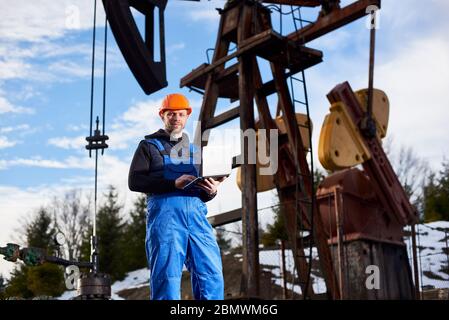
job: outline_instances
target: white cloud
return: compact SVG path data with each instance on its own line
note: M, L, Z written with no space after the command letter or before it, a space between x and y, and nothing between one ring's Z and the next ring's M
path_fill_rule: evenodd
M77 168L90 169L91 173L87 175L62 178L53 184L49 185L39 184L32 187L22 188L14 187L0 184L0 212L2 213L0 217L0 246L4 246L7 243L15 240L14 231L19 225L20 219L42 206L49 204L54 197L60 197L66 192L74 189L82 191L93 196L94 188L94 176L93 172L94 160L87 157L81 158L69 157L63 161L43 160L45 159L36 158L31 161L24 161L28 159L20 159L16 160L16 165L35 165L56 168ZM129 167L129 161L124 161L110 155L106 154L99 158L98 169L98 204L102 203L103 199L103 195L107 190L108 186L112 185L116 187L119 195L119 203L124 205L124 212L128 212L138 194L134 192L129 192L127 184L127 178ZM0 273L7 275L12 269L14 264L5 261L0 258ZM0 170L2 167L2 160L0 160Z
M38 0L34 1L22 0L16 0L13 6L6 2L0 3L0 10L2 13L2 18L0 21L0 38L5 40L16 41L27 41L38 42L43 39L47 39L60 37L75 29L76 30L91 28L93 19L93 2L89 0L60 0L56 1L46 0ZM101 1L97 1L97 21L104 21L104 16Z
M1 96L0 97L0 114L5 113L23 113L30 114L34 113L34 109L19 106L15 106L11 103L5 98Z
M220 17L218 13L214 8L210 7L205 9L194 10L190 13L190 17L191 17L193 21L198 21L205 22L203 21L214 22L219 22Z
M106 132L109 138L107 143L112 150L122 150L129 147L129 142L135 144L143 138L143 136L157 130L160 126L161 122L157 114L158 107L162 100L148 100L133 104L127 111L115 118L110 126L111 129ZM48 143L57 147L65 149L78 149L83 148L87 143L84 136L79 136L75 137L55 137L48 140Z
M27 130L31 127L27 124L20 124L22 125L12 126L4 127L0 127L0 133L8 133L16 131L25 130Z
M14 93L14 97L19 100L22 101L27 101L31 99L32 98L41 96L41 95L33 86L29 85L24 85L24 86Z
M183 15L191 21L216 25L217 27L220 20L220 16L216 8L223 8L225 2L218 0L211 0L213 1L192 2L194 3L186 2L174 2L170 4L174 10Z
M8 80L11 79L21 79L32 80L42 82L66 81L73 77L87 77L91 75L91 58L92 50L91 45L83 43L70 43L64 44L58 43L59 39L44 39L39 42L24 43L6 42L0 49L0 79ZM124 67L124 63L119 51L114 47L110 47L107 52L108 56L108 71L113 71ZM96 57L96 62L95 75L100 77L103 73L103 50ZM104 42L97 42L96 47L103 47ZM30 93L31 88L27 88L27 92ZM67 80L67 76L72 76L68 79Z
M380 28L387 28L394 32L403 36L412 37L418 33L422 35L429 29L437 30L444 26L447 26L447 19L441 18L445 12L449 11L449 3L445 0L431 0L427 1L413 0L409 0L405 1L383 1L381 6L380 15Z
M155 100L150 98L149 100L135 102L123 113L113 119L112 123L106 133L110 139L106 142L112 150L123 150L130 147L130 142L133 147L146 135L154 132L163 126L158 114L158 109L162 102L162 99ZM71 149L76 150L84 149L84 147L87 143L84 136L71 137L63 136L61 137L55 137L48 139L47 143L54 146L67 150ZM186 129L189 133L193 134L194 130L193 126L196 114L201 107L201 101L196 99L190 99L190 103L192 107L193 112L187 124ZM67 130L76 131L82 128L78 126L69 126Z
M52 80L53 81L59 81L63 82L72 80L72 78L84 78L91 77L92 70L91 61L91 47L89 50L77 51L73 51L78 55L62 59L59 59L54 62L49 64L46 70L36 70L40 73L47 73ZM107 52L107 71L109 76L114 71L118 69L123 69L127 68L125 63L117 47L115 51L109 48ZM104 58L103 51L104 42L100 44L96 43L97 51L95 62L94 77L103 77L104 70L103 69ZM98 46L102 47L100 55L98 52ZM37 77L36 80L40 80ZM61 54L64 53L62 50Z
M432 1L431 5L420 1L410 0L404 8L404 3L396 1L382 1L381 18L381 27L376 34L377 39L374 78L375 87L384 90L390 99L390 115L388 136L394 135L397 144L412 147L418 154L430 161L433 167L439 167L443 156L449 153L445 137L449 136L449 131L444 123L447 113L445 93L449 85L449 35L445 32L449 27L448 19L437 19L439 10L443 2ZM324 61L306 72L312 121L314 125L313 142L315 164L318 164L317 151L319 135L324 117L328 112L329 104L326 95L335 85L347 80L354 90L366 88L368 83L368 55L369 45L368 30L356 28L346 40L342 38L337 50L323 49ZM315 41L311 47L321 50L320 44L332 43L334 32ZM424 9L430 15L422 15ZM434 25L428 20L435 20ZM360 24L360 28L364 28L364 24Z
M121 149L126 149L130 141L134 145L143 138L144 135L154 132L161 127L161 121L158 115L158 109L163 99L159 100L149 100L138 102L133 105L121 115L113 121L112 128L113 128L109 135L111 139L109 143L111 147Z
M387 92L391 103L390 131L399 143L411 144L421 154L434 154L447 149L444 139L449 136L444 121L447 116L444 93L447 89L449 77L447 63L449 41L444 33L447 28L424 29L418 36L415 18L421 15L443 24L445 10L441 10L416 0L408 3L426 7L431 13L423 15L421 9L395 10L393 5L402 6L399 1L386 1L382 3L384 15L377 39L389 39L384 47L378 46L376 60L375 85ZM359 54L359 49L368 50L366 38L351 33L348 37L344 32L323 40L317 49L324 49L325 62L307 72L308 86L311 99L312 119L315 125L314 136L315 155L321 124L329 105L325 95L339 82L349 80L355 90L367 84L367 58ZM39 185L34 188L21 189L8 186L0 186L0 212L6 212L0 218L0 244L8 241L8 231L22 213L41 205L51 194L64 187L82 186L88 190L93 190L93 171L91 175L62 177L60 183L50 186ZM135 103L124 113L115 119L109 129L111 150L127 148L131 140L135 146L144 134L153 132L162 125L156 114L161 100L150 100ZM99 172L100 194L105 190L107 183L119 186L119 193L125 197L124 202L129 203L136 194L127 190L126 180L130 159L121 159L107 154L99 159ZM83 161L79 158L56 160L35 158L0 161L0 166L36 166L54 168L92 168L94 161L86 157ZM216 199L207 204L212 214L240 207L241 195L235 183L235 170L232 176L224 182ZM36 47L50 44L46 39L58 37L70 31L62 27L58 30L44 31L42 27L34 31L20 25L25 22L17 21L19 32L13 35L10 28L5 28L5 22L0 20L0 39L5 32L10 32L9 39L26 39L37 37ZM219 16L214 7L216 3L204 10L189 10L187 15L196 22L218 24ZM73 149L85 148L84 136L74 137L51 138L48 143L62 148ZM32 56L30 51L22 50L18 59L13 60L22 74L30 71L26 66L26 60L21 60ZM346 44L346 48L354 48L354 52L339 51ZM4 77L15 77L14 70L9 70ZM58 6L65 1L51 1L51 5ZM16 16L31 14L20 9ZM272 196L267 194L267 205L271 204ZM87 8L91 8L91 1L83 1ZM201 101L193 102L196 112ZM444 1L431 1L439 7ZM59 56L66 56L62 45ZM26 4L22 1L22 7L30 9ZM45 52L45 50L35 48L36 52ZM90 21L90 11L85 16ZM2 101L0 97L0 114L2 109ZM49 3L48 0L35 3ZM260 201L259 207L266 206ZM393 27L392 22L397 22Z
M166 52L167 54L171 54L177 51L181 50L185 48L185 43L183 42L178 43L172 44L167 47Z
M123 120L132 123L141 123L146 121L146 119L153 118L158 115L158 109L162 102L162 98L158 100L150 100L138 102L133 105L119 117L118 121Z
M340 51L346 47L350 43L351 35L348 31L342 29L334 31L331 35L321 37L315 40L311 46L312 48L316 48L324 52L333 51Z
M133 201L137 195L137 193L129 191L127 178L129 169L130 159L121 159L110 154L106 153L102 156L99 156L98 161L98 188L99 202L101 202L103 193L105 193L109 185L116 187L120 197L119 202L123 204L125 212L131 207ZM79 188L87 191L93 193L94 187L94 172L93 169L89 175L78 175L60 179L61 183L68 188ZM86 157L82 162L92 166L89 168L94 169L95 159Z
M45 159L41 157L37 156L38 157L24 158L18 158L11 160L0 160L0 169L6 169L14 166L31 167L49 168L56 169L92 169L93 165L89 158L85 157L81 158L73 157L69 157L62 161L57 160Z
M56 73L62 75L68 75L78 77L87 77L92 74L91 73L91 68L86 64L85 63L81 65L78 63L73 61L67 60L61 60L56 62L49 65L48 68L52 73Z
M3 127L0 127L0 134L5 134L14 133L14 137L15 136L23 137L41 131L43 127L31 127L30 125L26 124L21 124L19 125Z
M0 227L0 246L4 246L5 244L16 240L15 231L19 226L19 221L34 210L47 203L51 198L55 194L65 187L63 186L54 186L52 189L47 186L40 186L33 188L22 188L0 185L0 212L2 213ZM0 259L0 273L6 276L11 271L15 264Z
M7 137L3 136L0 136L0 149L2 149L6 148L11 147L17 144L17 141L10 141Z
M116 148L123 149L129 146L128 144L130 141L134 145L146 135L152 133L162 127L164 127L158 114L159 107L163 99L155 100L150 99L133 104L128 110L114 120L112 126L113 130L110 133L110 146ZM193 111L187 123L185 130L190 133L194 132L193 128L194 122L197 118L196 116L201 104L201 100L189 99Z
M84 147L87 143L84 136L78 136L76 137L59 137L51 138L46 142L49 144L64 149L77 149L84 148Z
M4 79L4 80L8 79L23 78L28 76L31 66L28 64L20 60L17 60L17 58L11 58L13 59L4 60L0 60L0 79Z
M34 57L37 53L42 57L48 58L70 56L75 55L86 56L90 55L92 50L91 45L81 43L73 45L63 45L53 42L44 43L35 44L30 48L35 52Z
M413 147L415 151L432 161L441 162L445 152L449 152L447 145L447 139L449 132L446 121L448 112L446 94L449 84L449 36L441 37L437 35L415 40L399 48L392 59L378 67L376 81L378 87L385 88L390 100L390 125L389 129L402 144Z
M33 1L19 0L12 6L4 2L0 3L1 14L0 27L0 80L10 81L19 79L24 81L8 92L9 95L13 94L16 100L23 101L40 94L36 89L35 83L69 82L77 78L90 76L91 72L90 61L92 48L90 43L81 43L70 35L74 34L78 35L82 30L91 29L93 20L93 2L89 0L61 0L57 1L41 0ZM126 67L118 51L114 46L114 49L108 49L108 72ZM10 112L19 113L32 113L31 109L14 105L0 95L0 113ZM99 30L103 29L104 13L102 1L97 1L97 19ZM102 54L98 54L95 76L102 76ZM98 41L97 46L102 46L104 42Z
M66 126L66 130L71 131L83 131L81 130L87 131L89 129L87 125L83 124L80 125L70 124Z
M15 43L7 43L4 48L0 48L0 80L23 79L27 81L42 82L48 83L53 82L65 82L73 80L73 78L85 78L91 76L91 47L85 44L73 44L63 45L56 42L58 40L43 40L42 42L21 44ZM107 60L107 68L109 74L115 70L127 68L118 48L108 45ZM103 49L100 54L97 52L95 63L95 77L103 77ZM28 98L36 94L35 90L28 84L19 94L19 98ZM98 52L98 47L103 47L104 43L99 42L96 44Z

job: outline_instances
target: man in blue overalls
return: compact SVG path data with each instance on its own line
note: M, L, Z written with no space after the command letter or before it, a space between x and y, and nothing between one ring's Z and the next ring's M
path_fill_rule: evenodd
M199 164L194 162L195 146L189 142L187 135L182 132L192 109L188 101L182 94L170 94L163 100L159 113L165 128L145 137L140 143L134 155L130 169L128 182L130 190L147 194L147 227L145 243L150 272L150 283L151 299L162 299L179 300L183 265L185 264L191 275L192 289L196 300L223 300L224 290L221 256L212 228L206 217L207 209L205 202L210 200L216 195L218 186L222 180L207 179L188 191L181 189L198 175Z

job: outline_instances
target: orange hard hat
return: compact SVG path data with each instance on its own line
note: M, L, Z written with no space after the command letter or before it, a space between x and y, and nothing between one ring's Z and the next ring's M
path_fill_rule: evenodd
M161 106L159 109L159 114L162 114L164 111L169 110L183 110L183 109L187 110L187 114L189 114L192 112L192 108L191 108L188 100L184 95L176 93L172 94L170 94L166 96L162 102Z

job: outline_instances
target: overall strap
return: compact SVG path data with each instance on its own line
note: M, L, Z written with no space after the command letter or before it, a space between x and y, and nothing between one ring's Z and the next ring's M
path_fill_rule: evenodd
M190 158L193 158L194 153L196 149L196 148L193 143L190 143L190 149L189 147L190 154Z
M145 139L146 142L153 145L158 149L162 156L166 155L169 156L170 154L165 148L160 140L159 140L155 138L151 138L149 139ZM189 158L193 160L194 154L196 152L197 148L193 143L189 143Z
M158 139L152 138L150 139L149 139L144 140L148 143L153 145L158 149L162 156L166 155L170 155L164 147L162 143Z

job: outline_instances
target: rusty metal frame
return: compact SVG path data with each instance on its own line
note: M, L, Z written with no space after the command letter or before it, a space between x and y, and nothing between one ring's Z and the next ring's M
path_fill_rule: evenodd
M164 21L164 11L168 0L102 0L104 7L111 29L124 58L137 81L146 94L150 94L159 90L167 86L166 73L165 46ZM159 8L159 33L160 61L154 61L154 18L155 8ZM131 11L130 7L133 7L145 16L145 39L141 36Z
M269 111L266 96L270 92L277 92L279 99L278 109L283 111L287 130L287 134L281 142L280 151L284 154L283 159L290 163L296 163L300 168L301 199L315 196L310 193L312 183L300 137L300 133L292 119L292 104L285 80L287 76L285 67L272 61L270 62L274 79L270 81L270 91L265 90L269 87L262 82L255 57L260 55L258 47L277 40L271 29L270 18L260 15L255 19L250 17L254 12L250 8L258 5L250 0L242 0L233 2L222 11L214 57L210 65L204 64L187 75L181 81L181 86L193 87L204 90L204 98L200 114L200 121L207 124L205 128L197 128L195 140L204 146L208 143L199 138L211 128L240 116L242 128L252 128L255 120L249 116L253 107L251 96L255 98L263 128L273 128L274 124ZM257 232L254 228L257 224L257 203L254 199L256 189L254 172L250 165L242 165L243 183L245 187L242 191L243 211L232 213L231 221L235 221L241 214L243 225L243 243L244 257L242 281L244 294L251 296L258 294L258 263ZM299 46L355 20L366 14L366 5L380 5L380 0L360 0L342 9L339 8L339 1L322 1L323 8L317 22L283 38L279 38L279 43L286 39ZM340 299L340 292L327 242L324 238L325 234L316 203L309 211L306 205L300 202L299 206L301 219L310 226L312 215L314 219L315 239L328 291L329 298ZM217 100L220 95L219 80L239 71L237 91L237 97L240 101L240 106L214 118L214 114ZM295 262L300 277L304 277L308 269L301 242L297 237L297 222L298 216L294 205L287 205L285 212L288 223L290 240L295 256ZM282 203L296 203L295 196L288 185L295 184L287 177L293 172L289 166L283 166L276 175L275 179ZM230 41L237 43L239 49L231 54L227 54ZM224 64L232 58L237 58L239 63L225 69ZM302 290L313 296L312 287L305 287L305 281L302 285ZM220 224L224 224L227 213L220 215ZM248 31L252 25L254 30ZM327 11L323 12L325 6Z
M333 10L326 15L321 16L312 24L308 25L303 28L291 33L287 36L290 40L295 41L301 44L304 44L322 36L337 29L366 15L367 15L366 8L373 5L380 8L381 4L381 0L359 0L343 8Z

